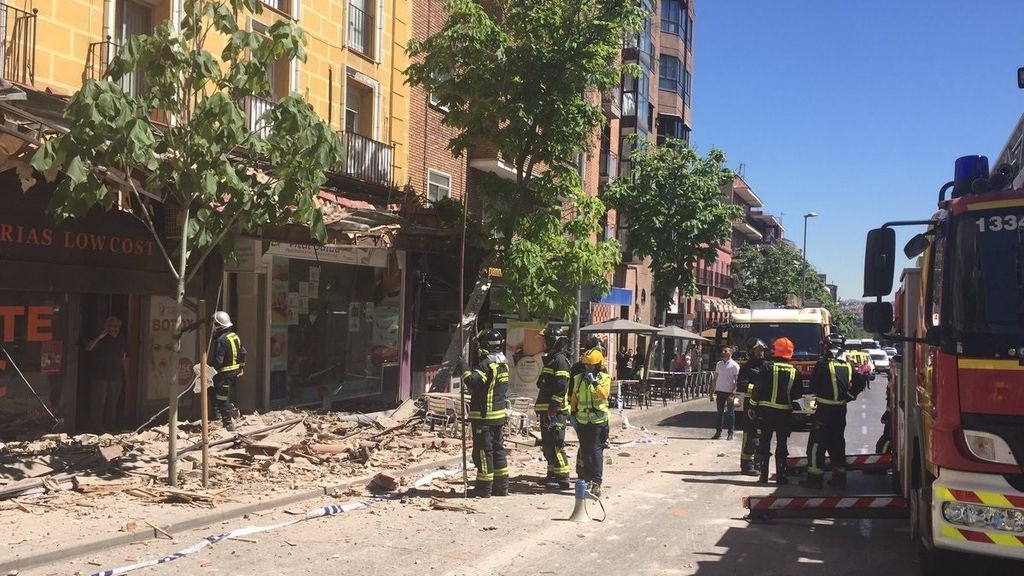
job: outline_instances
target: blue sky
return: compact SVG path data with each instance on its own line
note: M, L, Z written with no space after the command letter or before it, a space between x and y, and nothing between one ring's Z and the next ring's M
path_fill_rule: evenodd
M711 148L723 149L733 170L744 164L746 180L765 203L765 210L780 216L789 238L801 246L804 213L817 212L819 216L808 221L808 258L813 265L839 286L840 298L861 298L865 232L888 220L928 218L935 209L939 186L952 179L954 158L969 154L985 154L993 163L1024 110L1024 91L1016 87L1016 70L1024 64L1024 0L780 0L696 0L693 95L693 144L704 154ZM918 230L898 229L897 252L907 239ZM908 261L897 260L897 273Z

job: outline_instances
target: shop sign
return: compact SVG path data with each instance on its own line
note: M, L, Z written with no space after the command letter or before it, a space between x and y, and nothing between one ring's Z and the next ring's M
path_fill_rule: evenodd
M52 332L54 309L53 305L21 306L15 306L0 306L0 337L3 343L13 343L19 335L19 341L30 342L49 342L53 340Z
M389 250L382 248L370 248L350 246L334 245L315 246L311 245L271 242L266 254L276 256L306 260L383 268L387 268Z

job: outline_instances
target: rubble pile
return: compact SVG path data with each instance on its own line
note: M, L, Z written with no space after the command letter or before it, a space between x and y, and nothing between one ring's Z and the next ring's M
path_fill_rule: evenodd
M209 462L209 486L202 489L201 430L198 423L181 423L178 433L177 488L166 486L168 432L166 425L135 433L69 436L65 434L50 434L33 441L0 444L0 510L15 508L28 512L37 505L49 508L84 505L96 497L123 494L148 502L170 502L210 508L240 495L263 493L277 489L307 489L351 480L381 470L385 479L372 483L379 488L395 490L398 480L386 471L403 469L417 463L445 459L461 452L460 438L433 433L410 401L388 415L370 416L358 414L302 412L285 410L241 417L235 434L211 423L208 442Z

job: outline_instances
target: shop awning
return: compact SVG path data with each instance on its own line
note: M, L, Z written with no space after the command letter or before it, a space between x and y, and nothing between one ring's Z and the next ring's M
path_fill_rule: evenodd
M705 312L730 312L735 311L738 307L733 304L730 299L725 299L709 296L702 296L701 299Z
M629 289L613 287L610 292L598 300L597 303L607 305L628 306L632 304L632 290Z

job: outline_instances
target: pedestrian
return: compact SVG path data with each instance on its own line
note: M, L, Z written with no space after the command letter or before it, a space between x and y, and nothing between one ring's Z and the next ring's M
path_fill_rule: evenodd
M618 379L628 379L628 368L629 358L627 355L627 350L625 346L621 346L618 353L616 355L616 372Z
M534 406L540 423L543 454L547 462L547 472L544 483L546 489L566 489L570 488L569 477L570 470L564 447L566 426L569 412L568 391L570 380L570 367L566 354L568 343L568 326L549 325L543 332L545 344L545 365L538 383L539 392Z
M237 387L239 378L244 374L246 352L227 312L219 311L213 315L214 333L213 352L211 356L211 366L217 371L213 377L216 410L215 417L221 420L226 430L235 432L234 418L236 410L230 398L233 390Z
M735 424L735 418L733 402L733 397L737 389L737 381L740 368L737 362L732 359L732 348L727 346L722 351L722 359L716 364L715 373L715 390L711 398L716 401L717 416L716 425L717 423L716 434L711 438L715 440L720 439L724 423L728 422L728 432L727 439L732 440L734 436Z
M764 484L768 483L768 473L772 435L776 437L776 447L775 456L777 484L784 485L788 483L786 465L788 454L788 439L792 426L792 400L795 394L801 390L802 383L798 370L787 361L792 358L794 349L793 342L784 336L774 340L772 344L772 360L764 363L758 375L752 378L755 384L751 401L751 410L759 428L759 439L757 463L759 470L758 483Z
M743 412L744 416L743 435L740 458L740 472L745 475L758 475L755 459L757 454L759 441L759 432L754 417L751 402L756 379L764 369L764 355L766 348L765 343L759 339L748 339L746 344L748 359L741 368L737 378L737 389L744 392Z
M631 348L627 350L626 357L626 378L623 379L633 379L634 377L636 364L635 363L635 356Z
M85 350L91 354L90 373L90 416L92 427L97 431L113 431L117 428L118 411L125 378L128 372L126 339L120 333L123 322L113 315L105 319L103 331L85 345Z
M611 385L611 378L604 367L604 355L599 349L588 350L582 360L586 371L574 377L570 395L570 410L577 423L577 432L579 439L579 474L581 479L587 482L589 491L596 496L600 497L603 478L603 453L609 436L609 412L608 401Z
M809 460L806 479L799 485L806 488L821 489L823 485L825 456L827 452L832 461L832 474L829 485L842 490L846 485L846 471L845 434L847 411L846 404L854 399L864 388L868 378L831 352L815 364L811 378L811 391L815 396L816 405L807 450Z
M642 350L639 347L633 357L633 379L638 380L643 380L645 376L645 367L646 369L644 354Z
M505 339L500 331L492 329L478 333L479 361L474 370L470 370L465 359L461 357L457 360L456 369L462 376L462 383L471 393L468 419L472 427L473 461L477 471L472 497L508 496L509 480L509 470L504 446L503 429L507 419L506 402L510 369L505 353Z

